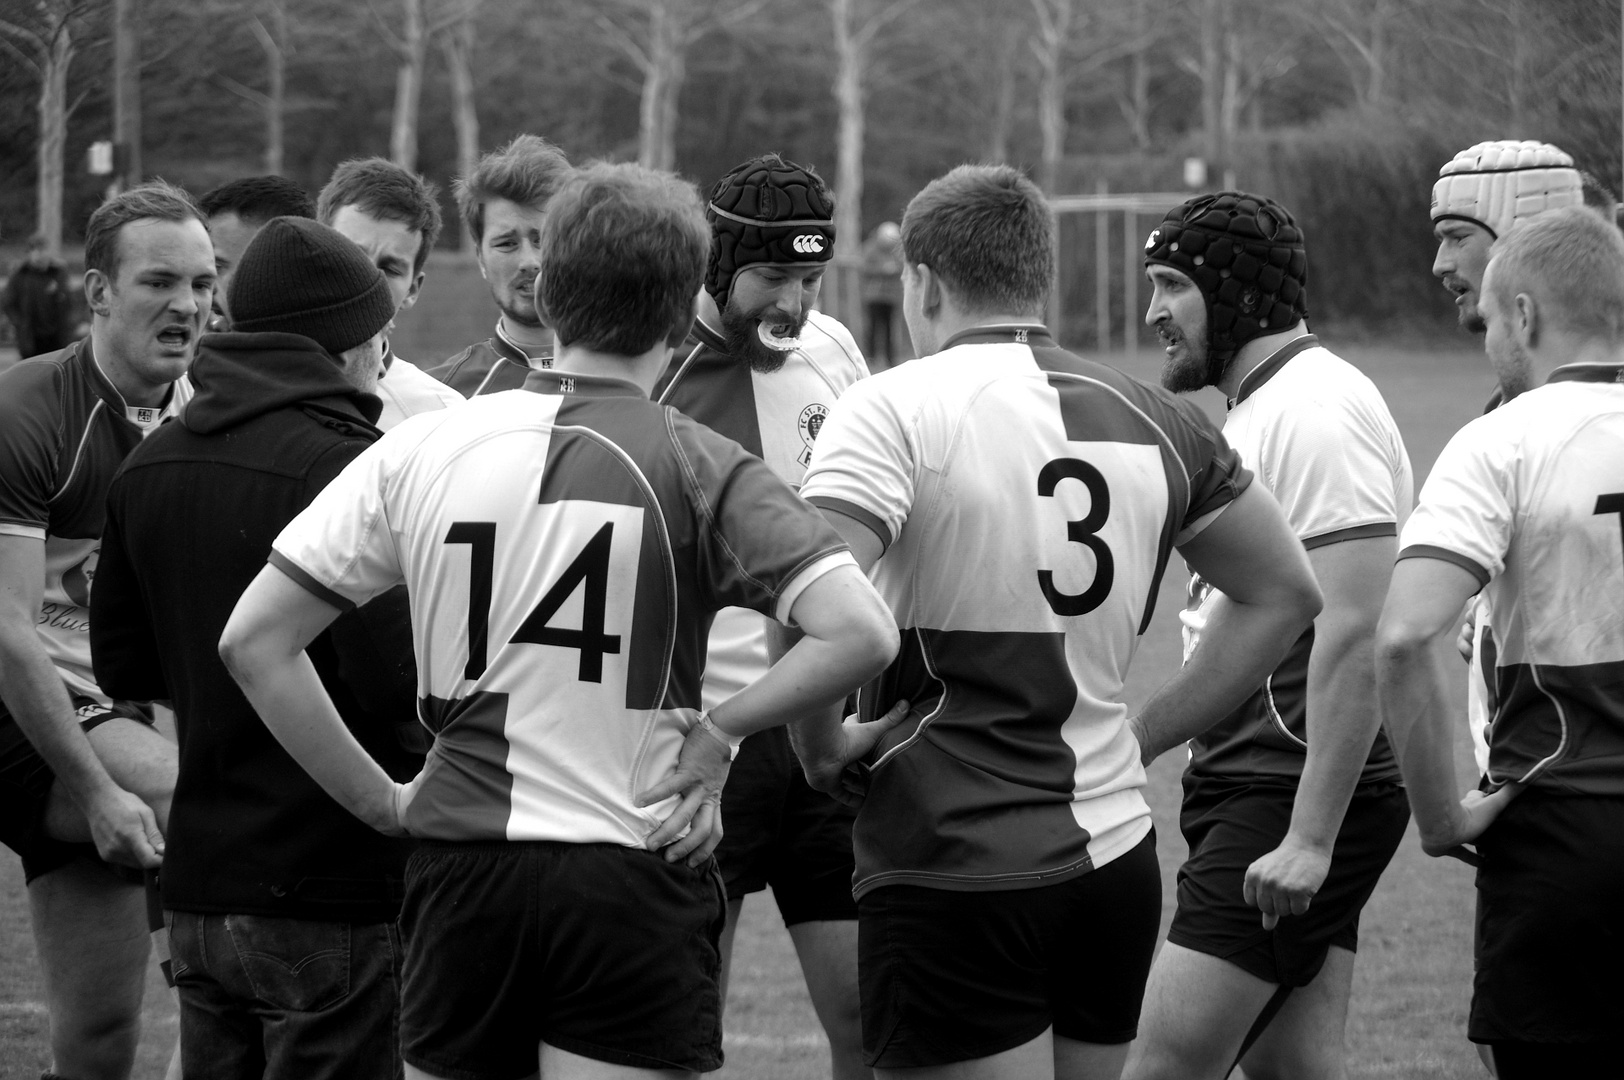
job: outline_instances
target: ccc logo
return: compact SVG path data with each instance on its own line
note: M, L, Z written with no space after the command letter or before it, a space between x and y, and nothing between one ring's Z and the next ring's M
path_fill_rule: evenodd
M792 245L794 251L801 254L818 254L824 250L824 238L817 234L803 234L794 238Z

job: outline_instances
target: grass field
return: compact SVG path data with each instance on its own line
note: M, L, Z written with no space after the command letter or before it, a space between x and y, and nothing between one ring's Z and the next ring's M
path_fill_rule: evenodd
M1471 872L1459 862L1423 857L1412 830L1364 913L1348 1041L1352 1078L1400 1077L1477 1078L1486 1075L1463 1034L1471 979ZM827 1076L826 1046L802 986L792 947L766 894L748 900L736 950L726 1034L727 1063L720 1080L798 1080ZM1351 346L1338 350L1373 377L1383 391L1407 441L1419 484L1449 436L1478 412L1493 383L1482 357L1463 342L1439 349ZM45 1019L19 864L8 852L0 856L0 1078L36 1078L47 1063ZM402 320L395 339L399 353L426 366L489 334L495 314L475 274L449 257L435 259L422 303ZM1129 700L1139 703L1176 667L1179 657L1177 610L1183 583L1175 573L1165 582L1154 623L1144 639L1129 682ZM1175 825L1182 754L1166 754L1151 770L1148 796L1155 814L1164 884L1164 923L1170 912L1173 876L1186 851ZM142 1080L159 1079L176 1031L173 1004L154 970L150 983L141 1061L135 1075ZM1137 376L1153 378L1156 355L1144 351L1137 366L1107 356ZM1205 391L1202 401L1216 417L1223 408L1216 392ZM1470 767L1462 730L1462 776Z

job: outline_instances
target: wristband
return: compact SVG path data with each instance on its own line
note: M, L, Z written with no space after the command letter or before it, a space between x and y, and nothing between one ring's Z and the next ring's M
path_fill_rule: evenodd
M728 747L731 760L736 759L743 736L735 737L728 734L719 727L712 719L708 710L702 710L698 715L697 726L705 731Z

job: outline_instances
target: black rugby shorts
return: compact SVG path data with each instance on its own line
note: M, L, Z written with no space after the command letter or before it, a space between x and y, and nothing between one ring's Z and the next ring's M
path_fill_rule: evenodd
M1389 782L1366 784L1355 790L1337 837L1327 878L1304 914L1283 916L1272 931L1263 929L1259 910L1245 902L1243 887L1248 866L1277 847L1288 831L1296 790L1294 785L1185 776L1180 823L1190 854L1177 875L1177 908L1167 939L1174 944L1228 961L1266 982L1293 987L1307 986L1317 976L1332 945L1356 952L1359 916L1402 838L1410 818L1403 786Z
M811 921L850 920L858 917L851 889L855 870L852 843L855 812L808 785L783 726L753 734L743 741L722 793L723 839L716 852L730 902L771 885L785 926Z
M424 841L408 861L400 927L405 949L402 979L401 1044L405 1061L432 1074L467 1080L509 1080L534 1074L540 1043L611 1064L647 1069L710 1071L722 1065L718 943L725 915L722 887L712 860L697 868L666 862L660 854L616 845L543 842L452 843Z
M894 884L873 889L859 900L859 961L865 1062L873 1067L898 1068L947 1064L990 1056L1022 1045L1052 1026L1057 1036L1091 1043L1121 1044L1136 1037L1141 1002L1152 959L1160 917L1161 882L1153 830L1137 846L1105 866L1053 884L1024 890L958 891Z
M1558 795L1530 787L1514 798L1478 841L1479 856L1474 991L1468 1026L1468 1037L1475 1042L1617 1043L1624 1011L1624 859L1624 797Z
M81 857L100 859L93 843L68 843L46 836L44 819L54 774L23 733L3 703L0 703L0 840L21 856L26 881L30 882ZM88 732L112 719L129 719L151 727L154 718L139 705L122 701L106 705L81 695L69 696L83 730Z

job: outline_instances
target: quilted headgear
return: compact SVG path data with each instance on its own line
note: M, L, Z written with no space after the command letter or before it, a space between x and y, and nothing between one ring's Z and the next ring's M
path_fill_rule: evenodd
M1290 213L1270 198L1239 192L1201 195L1171 210L1146 241L1146 263L1166 265L1187 274L1201 292L1207 303L1209 351L1216 359L1229 359L1248 340L1285 330L1306 317L1306 253L1301 232Z
M1505 234L1517 221L1544 211L1583 203L1582 179L1570 156L1553 145L1531 141L1485 141L1461 152L1441 169L1432 192L1431 220L1461 219L1483 226L1496 238Z
M749 265L823 263L834 257L834 197L813 170L769 154L744 162L716 183L705 209L713 240L704 284L720 308L725 308L735 275Z

